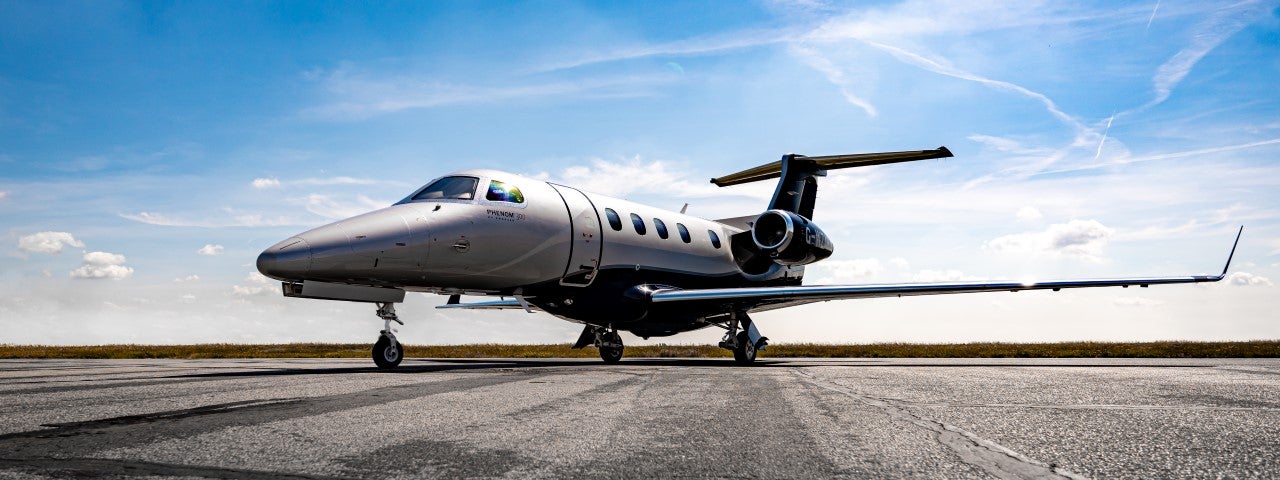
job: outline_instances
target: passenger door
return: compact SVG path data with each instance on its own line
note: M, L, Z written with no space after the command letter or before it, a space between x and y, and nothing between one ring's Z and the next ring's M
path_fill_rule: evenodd
M591 200L579 190L561 185L551 184L563 199L569 214L572 239L570 243L571 247L568 263L560 281L560 285L586 287L593 281L598 269L603 247L601 231L602 225L598 214Z

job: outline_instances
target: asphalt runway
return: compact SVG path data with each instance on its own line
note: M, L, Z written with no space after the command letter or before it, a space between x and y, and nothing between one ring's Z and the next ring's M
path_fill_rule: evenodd
M764 359L758 367L736 367L727 359L627 359L612 367L591 360L408 360L395 372L376 371L369 360L0 360L0 478L62 478L87 475L155 477L264 478L668 478L672 477L757 478L1276 478L1280 456L1280 360L1040 360L900 359L790 360Z

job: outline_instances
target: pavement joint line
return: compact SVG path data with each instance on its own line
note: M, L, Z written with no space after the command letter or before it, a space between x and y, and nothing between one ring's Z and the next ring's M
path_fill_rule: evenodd
M1088 480L1085 476L1071 472L1058 466L1044 463L1028 457L1004 446L955 426L919 415L904 406L891 401L859 393L799 369L792 370L812 385L850 397L864 404L875 407L893 418L905 421L935 432L938 442L954 451L961 461L979 468L999 478L1006 479L1055 479Z
M1280 407L1239 407L1192 405L1137 405L1103 404L1057 405L1033 404L965 404L898 402L903 406L918 408L1016 408L1062 410L1132 410L1141 411L1145 410L1156 411L1280 411Z

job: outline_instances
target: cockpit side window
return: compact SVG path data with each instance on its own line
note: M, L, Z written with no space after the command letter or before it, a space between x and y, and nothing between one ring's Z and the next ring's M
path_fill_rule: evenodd
M479 179L472 177L456 176L442 178L434 182L422 190L412 198L412 201L427 200L473 200Z
M518 203L524 203L524 196L516 186L507 184L496 180L491 180L485 199L491 201Z

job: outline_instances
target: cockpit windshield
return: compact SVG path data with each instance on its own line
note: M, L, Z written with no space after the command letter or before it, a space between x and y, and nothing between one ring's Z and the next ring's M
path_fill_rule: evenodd
M441 178L428 186L412 197L410 201L431 200L473 200L479 179L473 177L455 176Z

